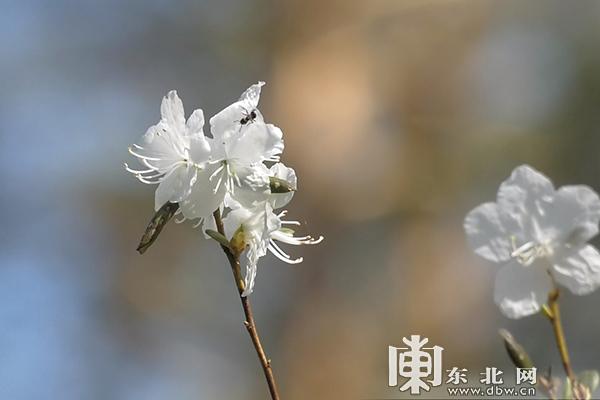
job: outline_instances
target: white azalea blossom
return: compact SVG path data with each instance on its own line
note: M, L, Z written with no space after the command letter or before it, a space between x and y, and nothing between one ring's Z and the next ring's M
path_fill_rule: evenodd
M252 292L259 259L269 251L284 262L291 264L302 262L302 258L293 259L279 247L278 242L294 245L319 243L323 238L314 239L310 236L295 237L289 225L301 225L296 221L284 221L285 211L276 214L273 210L287 205L292 198L297 186L297 179L295 171L279 162L284 147L282 130L271 124L267 124L258 108L261 89L265 82L258 82L247 89L236 102L222 110L210 119L211 137L206 137L203 132L204 118L202 110L197 110L185 121L183 105L176 92L172 91L164 98L161 107L161 121L149 129L143 137L142 144L133 146L129 151L144 165L144 169L136 170L126 165L126 169L131 172L142 182L159 185L155 197L156 211L167 202L178 203L178 212L184 219L199 219L197 226L205 221L205 228L216 228L213 219L208 217L216 210L225 215L223 220L226 238L241 246L236 251L245 254L247 259L244 296ZM270 178L276 178L287 182L292 191L287 193L271 193Z
M303 261L302 257L293 259L276 243L279 242L293 245L316 244L323 240L322 236L315 239L311 236L296 237L293 230L289 229L290 225L302 225L297 221L289 221L281 219L288 213L284 210L277 214L273 210L286 206L292 198L295 192L283 193L272 193L268 191L239 190L231 200L233 209L224 219L225 229L227 238L231 239L236 231L240 234L247 248L246 258L247 258L244 295L250 294L253 289L259 259L269 251L279 259L289 264L296 264ZM265 172L270 176L285 180L295 190L297 186L297 178L294 170L278 162Z
M566 287L575 294L580 295L591 293L600 285L600 252L586 242L598 233L598 224L600 220L600 199L592 189L582 185L561 187L556 191L549 179L529 166L524 165L515 169L510 177L500 186L495 203L485 203L472 210L466 217L464 225L468 241L475 253L486 259L502 266L496 277L494 299L505 315L511 318L519 318L539 312L555 282Z
M144 169L138 170L130 168L126 163L125 168L141 181L150 184L158 184L155 196L155 208L157 210L168 201L175 203L182 201L189 195L199 173L203 172L209 160L210 150L208 142L203 133L204 117L201 109L195 110L186 122L182 102L175 91L171 91L163 99L161 106L161 120L155 125L150 127L142 139L142 145L135 144L128 150L144 164Z
M261 202L268 201L271 205L273 209L281 208L287 205L292 199L297 188L297 178L294 170L279 162L268 168L264 165L260 168L255 168L256 174L247 176L246 180L250 184L235 192L233 196L229 197L228 206L232 208L244 207L251 208ZM271 193L269 186L269 177L277 178L286 181L293 190L287 193Z
M180 205L184 217L190 219L206 217L203 209L198 213L198 205L211 199L211 205L223 203L227 206L238 203L231 199L235 194L236 190L241 190L261 192L268 190L269 182L268 168L262 163L266 161L277 162L284 147L281 130L273 125L264 123L262 116L256 108L258 104L260 89L264 82L259 82L245 91L240 100L221 111L210 120L212 137L207 139L211 149L209 167L210 174L192 188L190 195Z
M287 221L282 219L287 212L283 211L276 215L269 200L257 204L251 209L240 207L233 210L223 219L226 237L231 240L237 235L237 240L242 242L247 247L246 256L245 290L242 295L246 296L253 291L258 262L268 251L281 260L289 264L297 264L303 261L303 257L292 259L276 242L280 242L293 245L316 244L323 240L322 236L316 239L310 236L295 237L293 231L285 226L301 224L297 221Z

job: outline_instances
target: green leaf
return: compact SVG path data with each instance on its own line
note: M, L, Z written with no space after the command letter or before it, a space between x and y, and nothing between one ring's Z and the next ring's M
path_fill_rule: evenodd
M219 243L223 246L224 246L228 248L230 247L230 243L229 242L226 238L225 236L218 232L210 229L205 230L206 234Z

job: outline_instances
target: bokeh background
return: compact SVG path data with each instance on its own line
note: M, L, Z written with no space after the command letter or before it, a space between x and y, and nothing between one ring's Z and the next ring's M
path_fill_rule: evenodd
M169 89L177 89L189 112L201 106L209 117L233 101L253 82L266 80L260 107L268 120L283 128L286 145L283 160L298 171L300 190L289 207L290 215L304 221L306 231L327 237L320 246L289 249L306 262L291 267L268 255L261 262L253 302L259 327L285 399L338 399L397 398L403 394L387 385L387 347L417 333L444 347L444 367L465 367L476 376L487 365L512 370L496 331L508 327L529 350L539 367L561 371L549 325L540 315L513 322L503 317L492 301L494 267L470 254L461 228L464 215L479 203L494 199L497 187L519 163L528 163L549 175L558 184L585 183L600 191L600 1L353 1L343 0L79 1L5 0L0 3L0 214L0 399L265 399L266 385L242 321L242 313L227 263L219 248L187 224L168 226L155 245L141 257L134 249L153 211L153 188L139 183L123 169L122 162L132 160L125 149L158 120L160 99ZM563 296L563 314L575 369L600 368L600 292L586 297Z

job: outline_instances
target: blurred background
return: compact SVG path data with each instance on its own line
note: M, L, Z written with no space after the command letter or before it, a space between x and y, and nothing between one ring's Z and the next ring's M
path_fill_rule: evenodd
M305 263L290 267L269 255L261 261L253 301L257 323L285 399L389 399L404 396L395 388L387 388L387 346L401 346L403 337L418 333L444 348L444 368L465 367L476 376L488 365L513 371L496 330L505 326L527 347L540 368L562 372L549 325L540 315L512 322L501 315L492 298L494 267L467 250L462 225L464 214L480 203L493 200L498 186L518 164L528 163L551 177L557 185L585 183L600 191L600 1L352 1L342 0L80 1L4 0L0 12L0 179L1 231L0 250L0 399L265 399L266 384L242 321L243 315L226 259L214 242L207 241L189 224L170 224L143 257L134 250L153 211L154 187L143 185L123 170L123 161L133 162L126 149L158 120L161 97L176 88L188 111L201 107L208 117L235 100L244 89L258 80L266 80L260 105L265 118L283 128L286 145L283 161L297 170L300 190L289 207L290 217L306 222L305 232L327 237L320 246L288 249L293 256L304 256ZM600 294L581 297L564 295L563 314L575 369L599 368Z

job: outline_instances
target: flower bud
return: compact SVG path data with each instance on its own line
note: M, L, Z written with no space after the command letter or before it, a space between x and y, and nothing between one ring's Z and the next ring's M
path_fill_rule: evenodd
M235 232L229 242L229 247L233 253L236 257L236 258L240 256L246 248L247 244L246 239L246 235L242 224Z
M167 202L155 213L146 228L137 248L137 251L142 254L152 245L159 235L164 227L175 214L179 208L179 204Z
M509 356L516 367L521 368L530 368L534 367L533 363L525 350L514 338L507 330L501 329L499 332L500 336L503 338L504 344Z
M270 187L271 193L281 194L282 193L288 193L292 192L296 190L289 182L283 179L271 176L270 178L269 176L270 183Z

